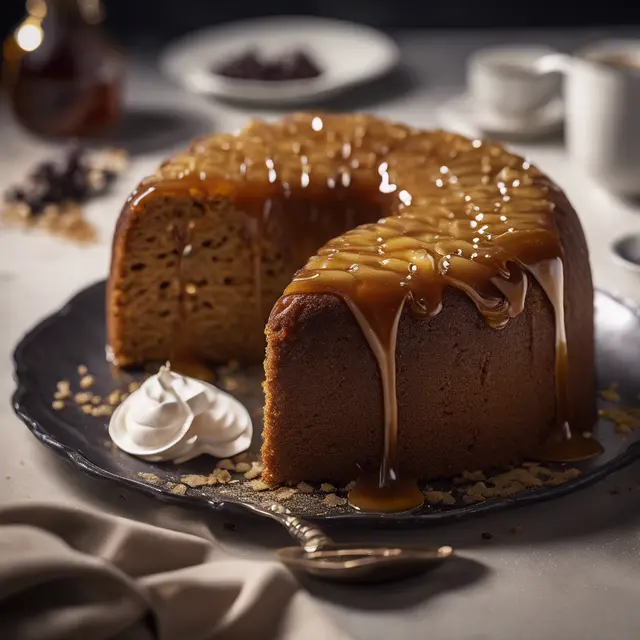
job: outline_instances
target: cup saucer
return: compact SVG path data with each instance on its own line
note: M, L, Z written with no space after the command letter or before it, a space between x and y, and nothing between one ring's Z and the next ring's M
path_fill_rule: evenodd
M438 119L441 127L472 137L485 135L490 136L522 138L535 138L549 135L560 130L564 119L564 102L559 98L552 101L533 115L525 119L506 118L498 115L481 111L474 103L471 97L467 93L455 97L444 103L438 111Z

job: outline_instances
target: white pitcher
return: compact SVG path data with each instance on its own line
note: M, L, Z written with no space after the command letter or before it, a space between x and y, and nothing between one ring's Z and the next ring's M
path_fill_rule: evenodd
M553 54L541 57L537 64L538 72L542 74L562 72L566 79L564 84L566 141L570 158L612 190L623 195L640 195L640 40L625 40L620 39L594 43L573 55Z

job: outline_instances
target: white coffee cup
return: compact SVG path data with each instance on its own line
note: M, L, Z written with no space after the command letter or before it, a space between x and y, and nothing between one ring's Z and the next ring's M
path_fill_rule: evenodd
M557 71L565 74L565 124L567 148L571 159L614 191L624 195L640 195L640 40L610 40L594 43L571 56L559 54L544 57L536 64L543 78Z
M560 79L556 74L539 72L539 61L555 54L555 50L544 46L532 45L506 45L478 50L470 56L467 69L467 78L469 91L474 107L484 114L507 120L525 121L534 116L560 94Z

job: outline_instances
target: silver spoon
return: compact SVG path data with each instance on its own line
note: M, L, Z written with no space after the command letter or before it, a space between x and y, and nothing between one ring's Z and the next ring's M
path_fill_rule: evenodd
M278 558L290 569L325 579L344 582L372 583L399 579L422 573L436 566L453 555L453 549L449 546L434 548L416 545L395 546L343 543L337 543L317 528L294 516L288 509L274 502L263 513L283 525L292 536L299 542L300 546L282 548L277 551Z

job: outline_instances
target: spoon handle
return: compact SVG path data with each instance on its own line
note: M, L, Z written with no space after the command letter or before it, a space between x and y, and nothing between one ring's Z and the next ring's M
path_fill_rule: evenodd
M314 552L321 548L330 546L334 544L333 540L330 538L319 529L293 515L287 508L277 503L272 503L267 510L269 515L285 527L289 534L297 540L302 546L305 552Z

